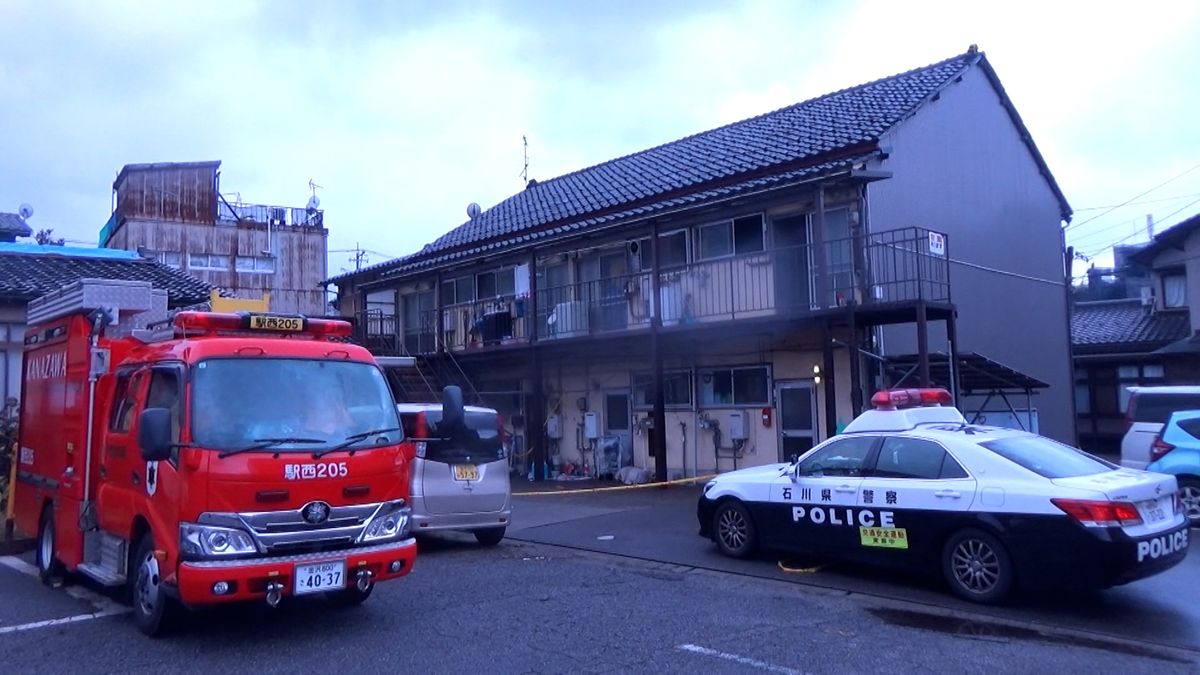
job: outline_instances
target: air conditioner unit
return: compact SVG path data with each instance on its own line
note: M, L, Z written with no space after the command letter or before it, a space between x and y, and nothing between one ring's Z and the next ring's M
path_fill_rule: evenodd
M551 334L561 337L576 334L586 333L589 328L587 304L581 301L571 301L557 304L548 321Z

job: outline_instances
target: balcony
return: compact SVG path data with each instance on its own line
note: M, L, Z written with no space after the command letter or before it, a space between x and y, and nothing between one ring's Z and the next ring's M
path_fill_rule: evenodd
M267 224L276 227L321 227L323 223L323 211L319 209L308 210L301 208L230 202L223 197L218 201L217 216L217 224L230 225L240 222L249 222Z
M648 329L657 303L665 329L753 319L804 317L853 306L861 308L896 308L917 302L946 303L950 301L949 272L944 235L918 227L811 245L796 246L693 263L660 271L657 299L652 271L610 277L537 290L537 317L527 294L453 305L422 313L420 325L401 335L407 353L425 353L438 349L434 327L439 327L442 349L461 352L525 344L534 336L540 343ZM387 329L382 318L375 325Z

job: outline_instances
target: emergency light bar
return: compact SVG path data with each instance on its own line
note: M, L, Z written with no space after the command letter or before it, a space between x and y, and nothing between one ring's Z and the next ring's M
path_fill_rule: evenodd
M939 388L881 390L872 397L871 402L876 410L894 410L905 408L949 405L952 401L952 397L947 390Z
M183 331L242 331L305 334L317 337L349 337L353 331L349 322L337 320L315 319L299 316L240 313L224 313L189 311L183 311L175 315L174 324L177 329Z

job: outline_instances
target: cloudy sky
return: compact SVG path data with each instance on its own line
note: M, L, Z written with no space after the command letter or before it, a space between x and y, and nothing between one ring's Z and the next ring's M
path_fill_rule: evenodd
M1113 242L1144 240L1148 213L1162 228L1200 211L1200 45L1200 4L1193 2L846 2L663 0L476 2L445 0L425 2L203 2L0 0L0 92L0 211L15 211L22 201L35 205L34 229L49 227L77 244L93 243L111 211L111 181L125 163L220 159L223 191L247 202L303 206L315 180L330 231L330 271L352 268L350 249L368 249L368 264L411 252L465 220L468 202L490 206L522 188L523 135L529 137L529 176L544 179L827 92L947 58L976 43L987 53L1077 213L1068 240L1102 262Z

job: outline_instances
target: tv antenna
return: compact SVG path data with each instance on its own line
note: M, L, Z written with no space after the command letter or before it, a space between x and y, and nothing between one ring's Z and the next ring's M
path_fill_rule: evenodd
M522 136L523 142L523 154L524 162L523 171L521 172L521 176L524 183L528 182L529 159L528 156L528 143L527 136L523 134Z

